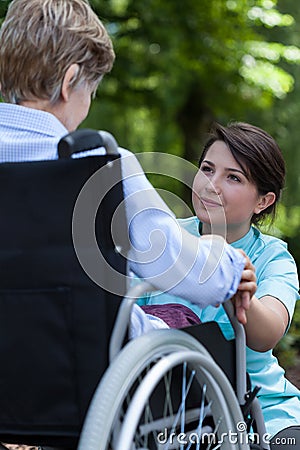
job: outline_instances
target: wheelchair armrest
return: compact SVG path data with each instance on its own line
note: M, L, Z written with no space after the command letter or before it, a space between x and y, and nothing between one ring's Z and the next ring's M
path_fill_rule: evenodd
M112 333L109 346L109 361L111 362L121 349L128 330L128 325L130 322L130 317L133 306L137 299L142 296L146 292L151 292L157 290L154 286L147 282L143 282L134 286L129 289L120 306Z

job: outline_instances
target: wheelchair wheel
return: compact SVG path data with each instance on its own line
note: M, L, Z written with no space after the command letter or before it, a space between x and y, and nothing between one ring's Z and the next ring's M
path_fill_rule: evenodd
M189 446L170 442L164 443L165 435L168 441L171 433L174 437L179 430L195 437L195 429L199 432L199 424L211 442L213 434L218 436L218 443L221 443L222 433L227 435L229 430L236 431L236 424L243 421L242 414L231 386L226 377L199 342L181 330L156 330L129 343L120 353L109 367L101 381L92 400L83 428L79 444L78 450L102 450L149 449L196 448L188 436ZM210 448L235 449L249 450L247 445L230 444L227 438L219 447L209 441ZM144 396L146 385L150 395ZM139 409L135 409L136 402L140 405ZM133 415L133 407L136 411ZM201 449L205 448L203 443Z
M232 450L236 449L243 450L249 449L243 418L236 397L225 375L212 359L195 351L179 351L170 354L156 363L143 380L132 397L114 447L115 450L175 449L213 449Z

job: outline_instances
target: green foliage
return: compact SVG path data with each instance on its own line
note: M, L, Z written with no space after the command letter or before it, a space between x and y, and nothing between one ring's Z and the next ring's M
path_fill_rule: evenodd
M267 220L260 227L261 231L272 235L285 240L288 239L292 239L297 237L299 232L300 226L300 206L287 207L283 204L279 204L274 222L271 222Z
M248 0L230 1L216 0L188 1L178 14L178 2L164 2L160 0L147 0L140 2L129 0L113 0L109 1L93 0L92 5L100 17L104 18L115 45L117 60L107 83L101 89L101 99L108 98L110 103L115 102L125 111L134 106L138 109L145 106L150 109L155 135L160 137L153 140L153 148L173 153L175 138L183 143L182 156L192 161L198 157L200 139L215 118L222 121L246 115L248 109L263 110L272 106L276 98L282 98L293 89L294 79L281 62L299 62L299 48L295 45L291 46L267 41L264 34L266 28L290 27L293 23L292 14L283 14L276 10L276 1L256 1ZM128 128L135 122L134 110L131 115L126 113ZM174 134L167 147L162 134ZM135 138L132 132L131 141Z
M282 14L276 9L277 1L267 0L263 0L256 2L256 5L249 9L248 14L249 18L259 24L260 23L264 25L269 28L272 28L276 26L291 26L294 22L294 18L289 14Z
M146 0L142 2L131 0L92 0L92 5L99 16L104 20L113 39L117 57L113 72L104 80L99 92L99 106L92 111L97 111L97 121L116 132L121 144L136 151L152 150L179 154L193 163L198 158L203 138L214 119L224 123L232 119L252 121L272 132L274 127L275 136L283 139L287 129L284 116L279 120L284 126L278 127L278 115L285 113L280 105L272 122L272 112L278 98L281 102L289 97L291 91L296 89L292 67L298 64L300 51L296 42L279 42L277 33L292 29L295 23L291 13L279 13L276 1L246 0L232 1L216 0L188 0L178 14L178 3L158 0ZM144 138L148 133L147 129L151 130L151 139ZM146 119L141 121L141 109Z
M275 67L272 63L268 62L258 61L249 56L248 58L244 58L245 62L244 66L240 68L240 73L247 82L248 83L260 88L265 91L270 91L270 93L279 98L282 98L293 89L294 80L292 76L279 67Z
M8 0L0 0L0 26L2 22L6 13L8 5L11 2Z

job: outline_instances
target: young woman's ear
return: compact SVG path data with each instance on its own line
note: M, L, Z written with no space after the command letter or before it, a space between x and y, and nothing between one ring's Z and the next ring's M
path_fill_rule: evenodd
M61 92L61 96L64 101L68 101L72 87L72 82L76 76L78 72L79 68L79 65L74 63L67 70L64 76L62 84Z
M276 197L275 193L272 192L268 192L267 194L260 196L259 200L255 209L254 208L254 213L257 214L261 213L264 210L271 205L276 201Z

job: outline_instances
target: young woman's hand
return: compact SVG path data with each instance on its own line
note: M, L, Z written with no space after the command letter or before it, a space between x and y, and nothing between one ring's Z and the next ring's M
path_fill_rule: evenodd
M237 250L242 253L246 260L245 266L243 271L241 280L236 293L232 298L233 303L235 307L236 316L240 323L244 325L247 323L247 319L246 312L249 310L250 306L251 299L255 293L257 288L256 280L255 269L253 265L248 257L243 250Z

